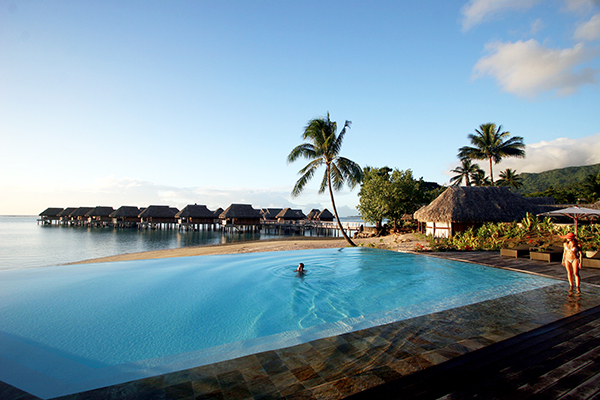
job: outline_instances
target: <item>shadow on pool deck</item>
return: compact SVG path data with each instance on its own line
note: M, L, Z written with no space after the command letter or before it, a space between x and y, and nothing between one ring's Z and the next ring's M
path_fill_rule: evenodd
M451 398L470 398L479 393L484 398L524 398L535 395L545 398L593 398L600 389L600 364L596 361L600 352L600 286L600 270L584 269L581 274L584 282L581 295L571 295L565 282L548 287L337 336L318 340L287 348L255 354L232 360L62 397L61 399L289 399L388 398L439 398L450 394ZM498 252L447 252L426 255L518 270L564 280L564 268L558 263L501 258ZM9 400L37 398L0 382L0 398Z

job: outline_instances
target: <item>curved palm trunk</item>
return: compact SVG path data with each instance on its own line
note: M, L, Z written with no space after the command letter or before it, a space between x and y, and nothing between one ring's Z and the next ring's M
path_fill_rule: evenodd
M330 167L331 166L327 165L327 175L329 192L333 210L334 214L340 230L342 234L345 239L352 247L356 247L356 244L347 236L339 218L336 207L334 199L332 187L331 182Z

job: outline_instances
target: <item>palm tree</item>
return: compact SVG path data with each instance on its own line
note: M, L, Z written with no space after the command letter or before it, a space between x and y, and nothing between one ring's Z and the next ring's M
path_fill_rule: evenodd
M516 173L516 170L508 168L504 171L501 171L499 175L500 177L497 183L500 186L507 186L516 189L521 188L522 184L520 175Z
M319 193L324 193L328 188L335 217L341 232L351 246L356 246L344 231L336 209L333 192L341 190L346 182L352 189L363 180L363 169L356 163L346 158L339 156L343 139L347 128L350 128L351 122L346 121L342 130L336 135L337 123L330 120L329 112L325 118L318 118L310 120L305 128L302 138L308 141L295 147L288 156L287 161L291 163L301 157L312 160L298 172L302 175L297 181L292 191L292 196L296 197L301 193L308 182L312 178L319 167L326 166L325 173L321 182Z
M475 186L488 186L492 185L492 182L491 182L489 177L485 176L485 171L481 169L478 169L471 177Z
M489 160L491 184L494 184L493 178L492 163L497 164L505 157L512 157L525 158L525 145L522 137L516 136L504 141L510 136L510 132L502 132L502 125L497 126L493 123L485 123L475 130L476 134L469 134L468 136L473 147L465 146L459 149L459 158L469 158L477 160Z
M588 175L583 182L583 188L591 198L590 201L600 198L600 171L597 175L593 174Z
M480 168L478 164L472 164L472 160L468 158L463 158L461 161L462 165L450 171L451 172L458 174L450 179L452 186L459 186L464 179L466 186L471 186L471 180L474 175Z

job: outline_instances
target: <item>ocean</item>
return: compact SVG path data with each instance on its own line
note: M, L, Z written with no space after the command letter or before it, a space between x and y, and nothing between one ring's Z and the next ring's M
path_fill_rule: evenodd
M242 241L279 238L283 236L260 233L223 233L219 231L206 231L148 230L85 227L73 227L54 225L38 225L36 216L0 216L0 270L51 266L108 256L137 252L179 248L193 246L230 243Z

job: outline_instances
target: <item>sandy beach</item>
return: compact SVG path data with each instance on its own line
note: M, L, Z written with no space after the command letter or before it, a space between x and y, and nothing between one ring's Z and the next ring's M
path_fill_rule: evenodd
M228 254L275 251L282 251L345 247L349 244L342 238L322 238L300 237L294 238L267 240L262 240L229 244L200 246L125 254L80 261L73 264L124 261L192 256ZM413 251L418 241L414 235L409 234L391 235L381 237L354 239L355 243L359 246L371 247L397 251ZM423 246L427 243L422 241Z

